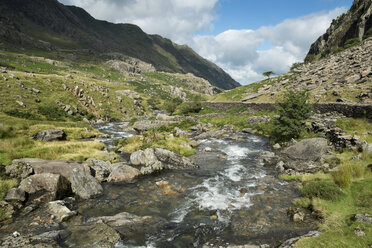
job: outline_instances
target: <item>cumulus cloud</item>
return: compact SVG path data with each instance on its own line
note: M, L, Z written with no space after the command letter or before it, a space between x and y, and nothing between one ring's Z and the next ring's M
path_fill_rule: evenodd
M190 44L195 50L203 56L219 65L235 79L243 84L254 82L263 78L262 73L271 70L279 74L286 72L294 62L299 62L303 60L311 45L320 35L324 33L329 26L332 20L347 10L344 8L337 8L327 12L322 12L293 19L288 19L274 26L265 26L255 30L228 30L216 36L197 36L193 38ZM261 45L266 43L271 45L267 49L260 49Z
M213 22L216 18L216 11L220 0L110 0L59 0L65 4L81 6L96 18L118 23L132 23L138 25L146 32L152 34L159 34L181 44L186 44L193 48L197 53L220 66L236 80L243 84L254 82L263 78L262 73L271 70L279 74L286 72L294 62L298 62L303 60L312 42L325 32L334 18L346 11L346 8L339 8L326 12L320 12L297 18L285 20L275 26L264 26L254 30L247 29L239 30L228 30L214 36L209 35L195 35L199 31L213 29Z
M79 6L85 9L97 19L107 20L116 23L132 23L138 25L146 32L152 34L158 34L171 39L176 42L184 43L187 40L195 33L202 30L208 30L213 27L212 22L216 17L216 11L218 0L153 0L60 0L63 4Z

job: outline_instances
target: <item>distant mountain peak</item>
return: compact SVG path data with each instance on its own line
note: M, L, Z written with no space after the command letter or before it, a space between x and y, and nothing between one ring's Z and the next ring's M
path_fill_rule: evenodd
M240 85L218 66L200 56L189 47L180 46L158 35L149 35L143 32L138 26L131 24L115 24L104 21L97 20L81 8L73 6L66 6L55 0L0 0L0 41L14 48L34 48L52 50L89 50L99 54L118 53L138 59L153 65L159 71L182 73L190 73L207 80L213 85L223 89L232 89Z

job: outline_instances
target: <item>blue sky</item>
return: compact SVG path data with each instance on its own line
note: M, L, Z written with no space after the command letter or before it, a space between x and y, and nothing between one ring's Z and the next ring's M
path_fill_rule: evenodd
M262 72L272 70L278 74L285 73L294 62L302 62L307 53L310 46L329 26L332 20L349 9L352 4L353 0L58 0L62 3L82 7L95 18L116 23L134 23L150 34L158 34L170 39L176 43L188 45L202 56L215 63L227 72L236 80L242 84L248 84L263 78Z
M214 30L212 32L208 31L203 33L217 34L229 29L256 29L262 26L274 25L280 23L285 19L294 18L318 12L331 10L337 7L342 7L344 6L348 8L352 6L352 0L221 0L219 4L217 12L217 19L213 22L214 26Z

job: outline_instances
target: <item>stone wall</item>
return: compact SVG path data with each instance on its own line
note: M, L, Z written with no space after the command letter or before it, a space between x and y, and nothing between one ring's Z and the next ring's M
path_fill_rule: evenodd
M320 113L334 112L338 112L348 117L360 118L362 117L372 119L372 104L361 104L339 103L315 103L314 106L314 111ZM271 111L275 110L275 103L254 103L232 102L204 102L205 106L216 110L225 111L236 108L241 108L246 107L248 111L254 112L261 111Z

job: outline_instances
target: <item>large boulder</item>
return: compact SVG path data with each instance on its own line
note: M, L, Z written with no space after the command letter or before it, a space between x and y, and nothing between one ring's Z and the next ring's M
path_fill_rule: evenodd
M66 135L64 131L60 129L47 129L49 130L44 130L39 132L34 135L33 136L34 139L44 141L51 141L62 140L66 140Z
M77 169L85 173L90 174L91 172L88 164L71 161L57 160L47 160L32 158L25 158L13 160L12 164L9 168L9 170L14 171L16 170L13 168L19 168L26 174L28 174L23 171L32 171L29 168L31 168L34 173L37 174L49 173L61 175L69 180L70 180L70 174L73 169ZM28 168L27 170L23 168Z
M113 169L109 176L107 180L109 182L130 182L137 178L137 177L141 175L140 171L137 169L127 165L124 163L117 163L113 164Z
M190 160L190 159L183 156L181 156L171 151L161 148L155 148L154 151L156 158L163 163L167 165L167 168L172 169L192 168L198 167Z
M135 130L140 132L158 128L162 126L166 126L177 122L173 121L161 121L155 120L157 121L145 120L140 120L142 121L138 121L133 124L133 127Z
M146 165L151 164L157 161L157 157L155 155L154 150L153 148L149 148L145 150L139 150L131 154L130 159L131 164L136 166L141 165Z
M95 196L99 195L103 193L103 189L99 182L92 176L91 175L79 170L75 168L70 172L69 179L71 183L71 188L73 193L77 195L83 199L88 199Z
M90 158L85 162L89 165L93 172L94 177L100 182L106 181L111 172L113 168L112 164L110 162L106 161L104 161L92 158Z
M282 153L283 154L287 156L288 158L296 160L315 161L319 160L325 153L326 152L328 147L327 144L327 140L324 138L309 138L311 139L306 139L296 143L293 145L285 149Z
M69 181L60 175L48 173L44 173L42 174L38 174L32 175L21 181L21 182L18 188L31 195L35 193L38 197L41 194L47 193L43 199L43 201L48 201L58 199L63 199L71 194L71 186Z

